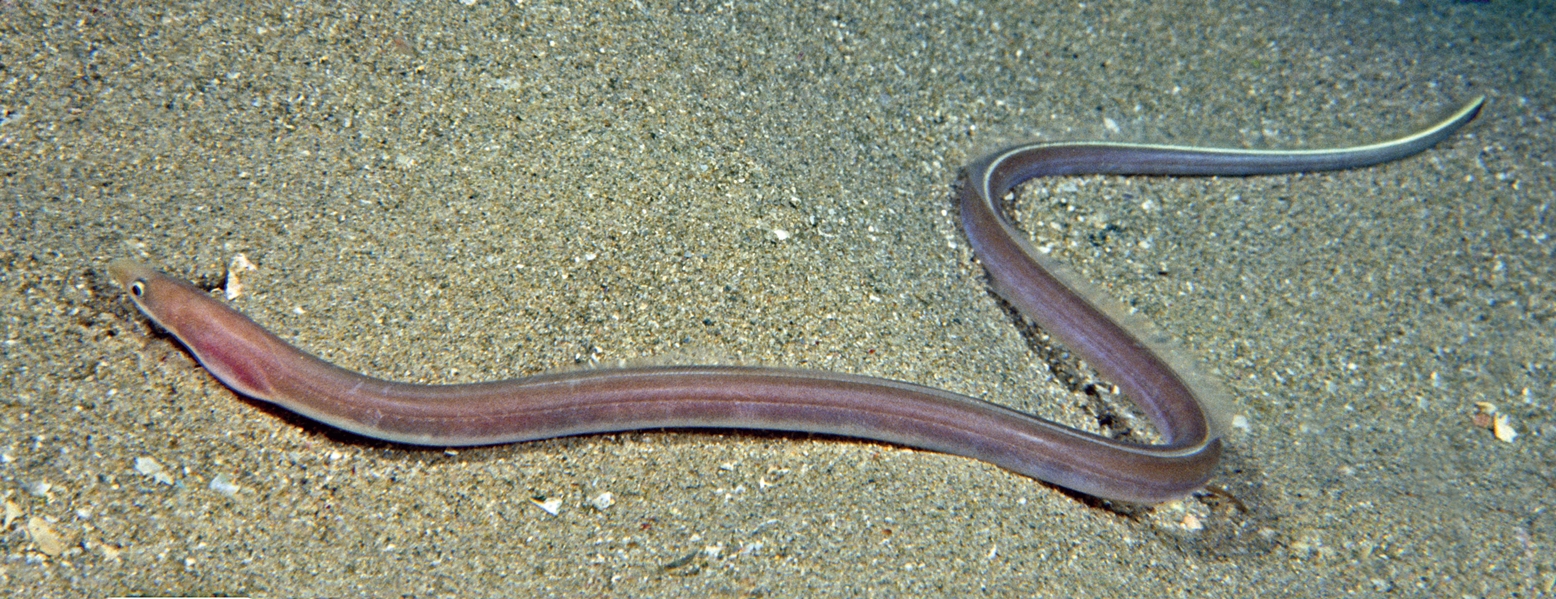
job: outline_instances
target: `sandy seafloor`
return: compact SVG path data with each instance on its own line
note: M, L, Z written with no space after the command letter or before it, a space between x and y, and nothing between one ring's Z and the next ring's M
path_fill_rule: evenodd
M1551 597L1556 579L1556 324L1555 5L1543 2L854 2L784 5L635 2L149 3L0 1L0 318L0 495L0 595L50 597L133 595L366 596ZM973 460L844 439L732 431L647 431L443 452L354 439L235 397L139 315L105 273L108 260L128 256L214 287L240 253L255 265L233 305L293 342L349 368L410 382L468 382L626 363L743 363L822 369L903 379L985 398L1093 430L1128 404L1086 395L1086 369L1013 324L961 234L953 200L959 167L1005 140L1090 138L1261 147L1323 147L1403 133L1482 93L1490 104L1466 130L1414 159L1352 172L1242 179L1076 178L1030 184L1012 210L1041 248L1178 339L1229 392L1227 450L1212 493L1149 509L1096 502ZM1477 402L1493 403L1519 435L1507 444L1476 423Z

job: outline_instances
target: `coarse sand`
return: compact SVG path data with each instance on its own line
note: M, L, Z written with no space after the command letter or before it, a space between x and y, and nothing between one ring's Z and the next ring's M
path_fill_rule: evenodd
M0 496L0 596L244 595L255 597L1552 597L1556 578L1556 293L1556 45L1556 3L1515 1L985 2L960 1L775 3L441 0L362 3L0 1ZM1169 333L1229 390L1227 452L1210 490L1151 508L1098 502L971 460L850 439L737 431L644 431L453 451L404 447L351 437L233 395L135 310L105 273L108 261L126 256L215 289L231 271L242 283L232 305L294 343L345 367L397 380L437 383L506 379L548 370L653 363L761 364L860 373L942 387L1112 435L1142 421L1082 364L1013 319L991 291L961 232L953 202L960 166L1006 141L1086 139L1303 149L1366 142L1408 131L1483 93L1490 101L1477 121L1421 156L1348 172L1248 178L1079 177L1032 181L1012 206L1034 244Z

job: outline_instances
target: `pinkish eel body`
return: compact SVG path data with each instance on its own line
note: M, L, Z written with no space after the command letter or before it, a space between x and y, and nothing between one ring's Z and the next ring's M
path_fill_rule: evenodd
M910 383L828 372L733 366L686 366L577 371L478 384L422 385L384 381L339 368L294 347L196 287L129 260L115 260L108 268L142 312L179 340L204 367L235 392L360 435L402 443L433 446L487 445L574 435L672 427L709 427L826 433L881 441L979 459L1030 477L1101 498L1147 503L1178 499L1206 483L1220 456L1221 444L1195 388L1137 333L1124 327L1044 265L1021 232L1004 217L996 200L1030 177L1079 174L1244 175L1354 168L1402 158L1430 147L1473 118L1484 101L1480 97L1441 122L1413 135L1377 144L1329 150L1262 151L1096 142L1027 144L1011 147L974 162L967 170L960 203L965 231L1000 294L1120 387L1152 419L1165 441L1157 446L1128 443L1084 432L970 397Z

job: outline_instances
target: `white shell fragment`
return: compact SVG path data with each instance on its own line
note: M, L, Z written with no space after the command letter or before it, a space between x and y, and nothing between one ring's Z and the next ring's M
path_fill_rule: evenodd
M1497 406L1488 402L1475 402L1477 412L1473 418L1474 426L1490 429L1496 439L1506 443L1512 443L1518 435L1517 430L1512 426L1508 414L1499 414Z
M548 498L544 499L538 498L531 498L531 502L541 509L552 515L558 515L562 500L559 498Z
M1509 417L1505 414L1500 414L1495 417L1492 424L1492 430L1495 437L1499 440L1508 443L1512 443L1518 435L1518 433L1509 422Z
M243 285L239 277L240 271L252 271L257 270L256 266L246 258L245 254L236 254L227 267L226 279L223 286L225 298L230 301L241 296L243 292Z

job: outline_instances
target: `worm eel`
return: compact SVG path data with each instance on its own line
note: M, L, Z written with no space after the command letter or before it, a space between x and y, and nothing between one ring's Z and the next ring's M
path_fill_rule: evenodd
M977 399L911 383L828 372L733 366L684 366L575 371L478 384L422 385L384 381L342 369L292 346L198 288L130 260L115 260L108 269L141 311L178 340L211 373L233 391L363 436L414 445L439 446L489 445L574 435L660 428L704 427L813 432L874 440L969 457L1095 497L1151 504L1182 497L1206 483L1221 454L1221 443L1193 386L1136 332L1127 329L1043 265L1024 235L1004 217L997 201L1018 184L1033 177L1082 174L1243 175L1353 168L1401 158L1427 149L1473 118L1485 99L1479 97L1449 117L1418 133L1383 143L1328 150L1266 151L1096 142L1019 144L978 160L966 168L960 201L964 229L999 294L1120 387L1150 417L1165 441L1159 445L1132 444L1084 432Z

